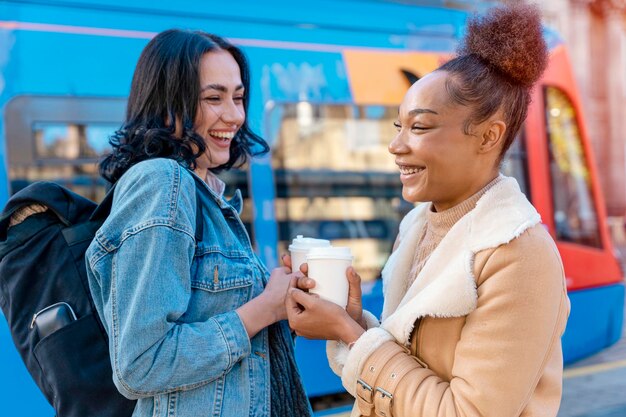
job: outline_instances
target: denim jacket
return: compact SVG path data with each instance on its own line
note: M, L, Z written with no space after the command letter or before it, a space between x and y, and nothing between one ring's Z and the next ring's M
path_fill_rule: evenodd
M204 220L202 241L195 242L196 187L192 172L170 159L153 159L136 164L123 175L116 186L111 214L97 233L86 254L89 284L98 312L108 332L114 383L122 394L138 401L133 417L266 416L270 414L270 389L268 332L265 328L250 340L235 309L261 293L268 278L268 272L253 252L248 235L238 215L239 195L230 202L225 201L202 182L198 192Z

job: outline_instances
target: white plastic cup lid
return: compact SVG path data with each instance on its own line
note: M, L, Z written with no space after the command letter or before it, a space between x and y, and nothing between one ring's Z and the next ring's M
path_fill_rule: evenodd
M294 239L289 247L289 251L307 251L312 248L321 247L330 247L330 241L322 239L319 239L304 237L301 235L296 235L298 236Z
M333 259L352 260L352 256L351 251L349 247L337 247L329 246L327 247L315 247L310 249L307 255L307 259Z

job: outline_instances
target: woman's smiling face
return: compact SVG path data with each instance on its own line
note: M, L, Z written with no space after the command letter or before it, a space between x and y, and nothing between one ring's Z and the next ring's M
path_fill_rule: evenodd
M246 93L242 82L240 69L236 61L228 51L217 50L206 53L202 58L199 69L201 93L199 106L195 119L194 130L203 137L207 150L204 156L197 161L199 166L203 168L213 168L227 163L230 157L230 146L235 135L245 120L244 97Z
M395 160L400 169L400 178L403 185L402 197L409 202L433 202L436 210L441 211L459 204L479 190L497 175L497 149L490 148L485 152L484 130L490 121L470 126L470 134L464 133L464 125L471 115L472 107L451 103L446 88L446 81L449 77L448 72L436 71L417 81L407 92L400 107L396 126L399 132L389 146L389 151L395 156Z

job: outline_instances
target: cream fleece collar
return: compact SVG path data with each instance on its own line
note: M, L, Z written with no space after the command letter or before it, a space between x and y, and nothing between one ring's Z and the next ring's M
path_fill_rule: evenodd
M411 211L402 221L399 234L400 244L390 257L382 273L384 301L381 327L393 335L397 341L408 344L416 319L426 316L443 317L460 317L468 314L476 308L477 296L476 282L473 272L475 254L483 250L496 247L509 242L540 222L540 216L521 191L515 179L501 175L501 180L486 192L473 209L453 226L433 252L408 291L404 294L405 283L409 276L411 264L421 230L424 226L429 203L421 204Z

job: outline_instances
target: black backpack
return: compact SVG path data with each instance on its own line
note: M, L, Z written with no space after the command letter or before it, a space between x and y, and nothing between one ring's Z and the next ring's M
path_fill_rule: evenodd
M0 217L0 305L8 322L14 343L31 375L59 417L123 417L132 415L136 402L122 396L113 383L107 335L96 311L87 281L84 254L95 234L110 212L113 190L108 193L103 202L99 205L53 182L35 182L12 196ZM34 203L48 206L48 211L31 215L22 222L9 228L10 217L19 209Z
M11 197L0 217L0 305L8 322L14 343L31 375L59 417L124 417L132 415L136 402L122 396L113 383L108 344L108 337L96 310L88 285L84 255L95 234L110 213L113 196L112 188L99 205L55 183L42 181L31 184ZM10 217L19 209L32 204L40 204L48 207L48 211L31 215L20 223L9 228ZM197 242L203 239L203 221L200 196L196 195L195 237ZM201 181L194 176L197 194Z

